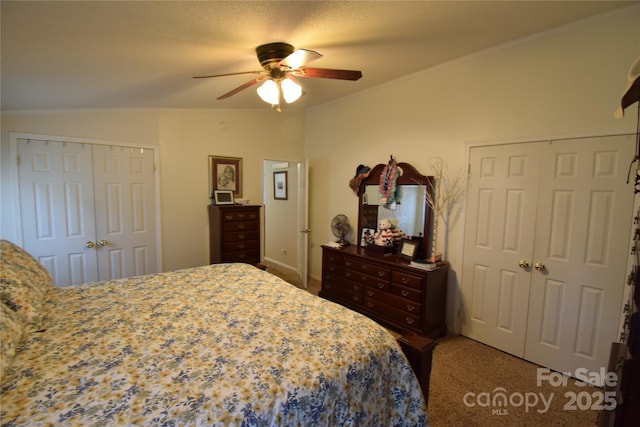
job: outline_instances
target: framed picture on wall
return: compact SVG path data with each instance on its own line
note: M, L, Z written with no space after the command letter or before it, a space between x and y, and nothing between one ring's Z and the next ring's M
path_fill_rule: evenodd
M214 198L214 191L217 190L231 191L236 198L242 197L242 158L230 157L209 156L209 186L210 198Z
M229 190L214 190L214 201L215 205L234 205L234 198L233 191Z
M287 186L288 188L287 177L287 171L279 171L273 173L274 195L274 200L288 200Z

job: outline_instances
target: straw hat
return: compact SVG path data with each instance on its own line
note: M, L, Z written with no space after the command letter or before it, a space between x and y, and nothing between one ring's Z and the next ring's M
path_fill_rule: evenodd
M614 115L616 118L620 118L624 116L624 110L629 106L640 100L640 57L635 60L630 69L628 77L628 85L622 95L620 108L616 111Z

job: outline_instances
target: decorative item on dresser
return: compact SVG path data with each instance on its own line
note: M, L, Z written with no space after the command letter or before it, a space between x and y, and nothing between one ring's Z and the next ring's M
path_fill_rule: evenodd
M214 264L218 263L241 262L257 265L261 262L260 249L261 245L260 238L260 205L209 205L210 263Z

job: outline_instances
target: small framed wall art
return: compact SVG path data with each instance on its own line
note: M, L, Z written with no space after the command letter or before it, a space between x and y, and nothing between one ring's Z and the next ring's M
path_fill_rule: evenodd
M219 190L232 191L234 197L238 198L242 197L242 158L230 157L209 156L209 186L210 198L214 198L214 191Z
M234 198L233 191L229 190L214 190L214 205L234 205Z
M274 197L275 200L288 200L288 194L287 189L288 191L287 175L287 171L279 171L273 173Z

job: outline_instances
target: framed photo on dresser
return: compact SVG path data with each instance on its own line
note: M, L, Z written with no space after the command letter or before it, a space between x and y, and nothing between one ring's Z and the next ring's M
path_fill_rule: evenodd
M229 190L214 190L214 205L234 205L234 200L233 191Z
M413 259L416 254L418 246L418 242L406 239L402 239L400 244L399 255L408 259Z

